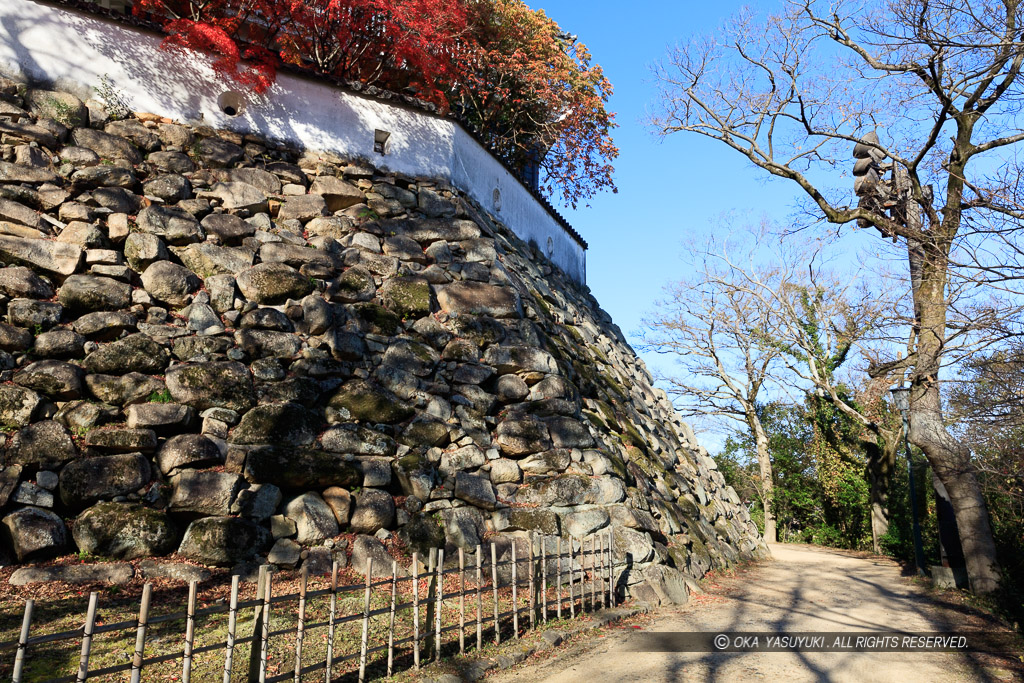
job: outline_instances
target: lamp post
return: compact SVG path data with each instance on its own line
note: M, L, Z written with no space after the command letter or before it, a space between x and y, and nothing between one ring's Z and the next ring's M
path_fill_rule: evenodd
M905 453L908 465L908 472L910 495L910 502L912 514L915 555L915 561L918 575L925 576L924 561L924 554L919 521L916 497L916 489L908 437L909 429L910 388L899 386L890 390L895 406L901 412L904 438Z

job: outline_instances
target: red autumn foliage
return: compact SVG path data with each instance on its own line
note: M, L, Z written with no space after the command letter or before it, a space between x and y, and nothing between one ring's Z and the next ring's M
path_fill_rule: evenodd
M259 94L272 87L277 67L282 61L332 76L409 94L436 105L442 113L453 109L508 161L525 174L536 173L547 193L560 192L563 202L573 207L604 189L614 190L612 163L619 153L610 136L615 117L605 109L612 87L583 44L568 36L542 11L533 11L520 0L136 0L135 13L161 22L168 34L165 45L211 54L213 69Z

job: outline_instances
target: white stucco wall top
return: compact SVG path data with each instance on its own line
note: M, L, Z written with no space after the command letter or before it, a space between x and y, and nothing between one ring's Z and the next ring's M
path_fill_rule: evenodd
M522 239L536 243L549 259L578 282L585 283L585 242L547 202L531 193L509 169L454 119L439 116L395 102L356 93L324 79L281 70L273 87L263 97L244 93L242 111L233 117L225 114L221 106L225 92L237 92L238 86L215 73L203 57L160 47L162 35L103 13L73 0L3 0L0 4L0 70L54 85L88 98L104 78L128 98L133 110L153 112L183 121L265 136L270 139L336 153L344 157L368 159L377 168L418 178L444 178L493 213ZM389 133L386 155L373 151L376 131Z

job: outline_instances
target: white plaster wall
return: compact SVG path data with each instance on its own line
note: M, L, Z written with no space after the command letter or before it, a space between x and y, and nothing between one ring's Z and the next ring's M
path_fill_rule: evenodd
M533 240L542 251L565 272L581 283L586 281L585 251L516 178L494 159L492 155L466 131L456 126L454 140L454 166L451 182L478 201L482 206L515 231L518 236L528 242ZM499 191L500 203L495 204L494 189Z
M479 202L526 241L534 240L564 271L580 282L585 282L585 251L528 191L495 158L454 121L337 89L326 83L281 72L271 90L261 96L247 95L243 113L232 118L222 113L217 101L222 93L239 88L213 71L204 57L160 48L161 36L87 14L33 0L0 0L0 70L51 83L87 99L104 76L125 96L134 110L152 112L182 121L252 133L349 157L363 157L378 167L414 177L443 178ZM391 132L386 156L373 152L374 133L377 129ZM497 188L501 194L501 209L495 210L492 192Z

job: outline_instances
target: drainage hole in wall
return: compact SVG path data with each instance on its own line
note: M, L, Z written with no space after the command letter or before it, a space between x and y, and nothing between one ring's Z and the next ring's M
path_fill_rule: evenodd
M494 210L499 211L501 210L501 192L499 188L494 188L492 195L492 201Z
M235 117L239 115L244 111L245 105L245 99L241 93L234 91L228 91L221 94L218 98L218 106L223 113L230 117Z
M374 152L383 155L387 153L389 140L391 132L377 129L374 132Z

